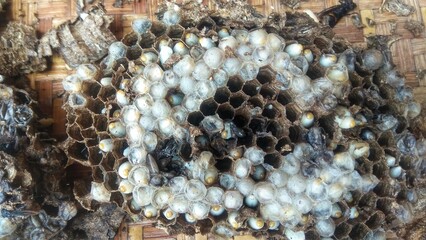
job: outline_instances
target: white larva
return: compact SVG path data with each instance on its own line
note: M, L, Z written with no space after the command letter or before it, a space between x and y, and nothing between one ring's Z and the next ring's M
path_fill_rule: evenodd
M149 184L150 176L149 171L147 167L138 165L139 166L134 166L130 172L129 173L128 179L130 183L136 186L145 186Z
M122 180L119 185L119 191L125 194L128 194L132 192L134 187L133 183L132 185L128 180Z
M285 48L285 52L289 54L290 57L296 57L302 54L304 49L303 45L302 45L298 43L294 43L289 45Z
M143 211L144 216L148 218L152 218L157 216L158 212L158 210L154 207L151 205L149 205L145 207Z
M247 222L250 228L252 228L254 230L259 230L263 228L265 224L265 223L261 218L251 217L249 218L248 218Z
M111 152L113 150L114 144L112 139L104 139L99 142L99 149L104 152Z
M337 56L333 54L322 54L319 60L320 65L325 68L327 68L333 65L337 62Z
M304 112L302 115L300 122L303 127L308 128L312 126L314 124L315 118L313 113L308 111L309 112Z
M115 122L111 122L109 125L108 123L108 129L110 133L112 136L120 138L125 136L126 134L126 127L119 121Z
M118 173L121 178L126 179L128 178L131 168L132 170L132 165L131 163L127 161L127 162L122 163L119 167L118 169Z

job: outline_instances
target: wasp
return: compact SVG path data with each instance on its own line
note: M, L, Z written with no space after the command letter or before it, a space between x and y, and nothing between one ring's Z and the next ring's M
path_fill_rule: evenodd
M357 7L357 5L352 1L354 0L340 0L339 3L341 4L333 6L324 10L319 13L318 12L318 17L321 22L326 25L329 25L330 27L334 27L342 17L346 15L351 11Z

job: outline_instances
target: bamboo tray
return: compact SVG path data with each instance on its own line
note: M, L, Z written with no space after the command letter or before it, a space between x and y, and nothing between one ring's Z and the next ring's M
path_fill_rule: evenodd
M406 78L407 84L413 87L417 101L426 103L426 35L424 31L421 36L416 38L407 30L402 27L408 19L420 21L426 26L426 0L401 0L415 8L415 12L407 17L398 17L394 14L386 12L382 13L379 10L382 0L354 0L358 6L355 12L359 12L363 22L367 27L360 29L354 26L350 17L343 18L334 29L337 35L344 37L354 44L364 45L364 36L372 34L389 34L396 23L396 34L400 35L401 39L392 45L392 51L395 63ZM10 0L7 12L0 20L0 30L4 27L8 21L18 21L35 26L40 36L51 28L77 16L78 0ZM52 135L59 139L65 139L65 113L62 109L62 100L61 95L63 91L61 81L65 76L73 72L59 56L54 56L49 70L42 73L29 74L31 87L39 93L39 103L44 114L48 117L52 117L55 121L51 129ZM122 8L113 8L114 0L93 1L96 2L103 2L108 13L115 18L110 28L119 39L130 31L131 21L136 18L145 17L153 18L157 5L162 0L135 0L131 1L123 0L124 4ZM200 240L213 238L201 235L189 236L180 235L176 236L169 236L164 231L152 227L152 222L145 222L128 224L123 223L115 239L161 239L165 240L172 239L195 239ZM276 11L280 12L290 10L279 2L281 0L248 0L260 13L267 14ZM309 9L315 12L319 12L325 8L338 4L338 0L303 0L300 5L301 9ZM377 23L369 28L366 22L367 17ZM255 239L248 236L241 236L234 239ZM207 0L203 2L213 8L213 4Z

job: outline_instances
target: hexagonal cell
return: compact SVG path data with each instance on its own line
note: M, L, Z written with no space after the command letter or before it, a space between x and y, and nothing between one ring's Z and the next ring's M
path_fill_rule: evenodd
M257 133L262 133L266 132L267 119L266 119L262 117L255 117L250 120L249 127L254 133L259 134Z
M391 147L395 146L396 142L395 141L394 136L392 131L388 131L381 133L377 140L377 142L380 146L385 147Z
M254 96L258 94L261 88L261 84L257 81L259 80L252 80L245 83L242 89L243 92L249 96Z
M367 234L368 234L370 230L366 225L362 223L358 223L358 224L354 226L349 234L349 236L353 239L364 239Z
M140 46L138 45L134 45L130 47L129 47L126 53L126 55L127 59L131 60L135 60L139 59L140 55L141 57L142 51L142 50Z
M313 229L308 230L305 234L305 238L308 239L317 240L321 239L320 235Z
M361 175L368 174L373 172L373 164L368 160L369 159L365 157L361 157L357 159L356 160L356 161L358 165L357 170Z
M217 110L217 113L220 118L224 120L231 120L233 119L235 115L235 111L233 107L229 104L228 103L224 103L219 106Z
M183 35L185 30L182 26L178 25L173 25L171 26L170 26L167 34L170 38L174 39L178 39L182 38Z
M255 143L255 135L254 135L252 130L248 128L243 128L244 133L245 131L245 136L243 137L238 138L237 144L238 146L242 146L243 145L247 147L247 148L253 146Z
M303 130L298 126L292 126L290 127L289 128L289 137L292 142L298 142L302 140L303 138Z
M120 59L116 59L112 66L113 71L116 72L120 69L120 72L122 68L123 72L127 71L129 62L127 58L118 58Z
M123 157L123 153L124 151L128 146L128 144L126 140L124 139L114 139L114 145L113 150L112 152L115 159L119 159ZM117 163L116 165L113 167L117 167Z
M112 120L118 117L120 116L115 116L115 113L119 112L121 109L119 105L117 103L113 102L108 102L110 103L105 104L105 106L107 110L109 119Z
M93 124L93 120L92 115L89 111L85 110L81 110L79 114L77 114L78 116L76 120L76 122L81 129L85 129L91 127Z
M84 197L89 194L90 194L91 186L91 182L89 181L80 180L76 180L74 184L73 192L75 196L80 198Z
M203 56L206 50L202 47L197 45L196 46L192 46L190 49L190 56L196 61L200 60Z
M375 162L383 160L385 156L385 152L384 152L383 148L380 147L378 143L371 141L369 142L370 146L370 155L369 153L368 159L373 162Z
M275 152L270 153L266 155L265 155L264 159L264 163L268 164L275 168L279 168L281 166L282 162L282 157L280 153L275 151Z
M202 102L202 104L200 106L200 110L204 116L208 116L213 115L216 113L218 106L217 102L212 98L210 98Z
M101 162L101 167L102 165L105 170L106 171L110 171L114 170L115 160L114 156L110 152L106 154Z
M394 194L394 190L391 184L385 181L380 181L374 189L374 193L375 193L380 197L392 197Z
M249 97L241 91L233 94L232 94L229 100L229 102L234 108L238 108L242 106L247 101Z
M210 17L206 17L202 19L201 19L197 25L196 28L200 31L205 31L203 32L207 33L211 30L215 30L216 24L213 19L210 18Z
M95 115L94 118L94 123L93 125L97 131L107 131L108 121L108 119L103 115Z
M85 94L94 98L96 98L97 97L100 90L101 89L101 85L96 81L84 81L83 83L82 90Z
M266 132L270 132L275 138L280 139L285 136L288 136L288 131L286 125L283 121L277 120L273 120L267 122Z
M87 107L89 110L95 114L101 114L105 107L105 104L99 99L89 99L89 101Z
M118 190L119 185L120 181L120 180L116 172L107 172L104 176L104 184L105 188L109 190L109 191L113 191Z
M376 177L380 179L389 176L389 169L385 162L380 161L380 162L375 163L373 166L373 173Z
M136 44L137 44L138 40L138 34L134 32L129 32L131 33L126 34L121 41L127 46L132 46Z
M252 96L254 97L250 97L247 101L247 104L252 106L253 108L258 107L262 109L264 108L265 101L264 100L262 96Z
M236 126L241 128L246 127L249 123L251 119L251 116L249 110L245 108L241 108L236 110L235 115L233 121Z
M385 221L385 217L386 217L384 213L380 211L376 211L373 215L371 215L367 221L364 223L371 229L376 229L382 226L382 225Z
M103 153L102 155L101 151L98 146L94 146L89 148L89 161L91 165L96 165L100 164L101 161L103 157Z
M195 112L189 113L187 119L188 123L189 123L195 126L199 126L199 125L204 118L203 114L199 111L197 111Z
M373 192L370 192L363 194L360 199L358 203L358 207L363 208L374 208L376 204L377 199L378 199L375 193Z
M320 62L315 62L311 64L310 65L306 74L309 78L313 79L317 79L323 77L324 77L325 73L325 68L321 67L319 63Z
M271 68L267 66L259 69L259 72L256 78L261 84L263 84L272 83L275 79L276 72L271 69Z
M288 137L284 137L280 139L279 139L275 147L276 150L282 154L288 153L292 151L293 145L294 145Z
M231 158L227 157L221 159L217 159L215 166L220 172L224 172L229 171L232 169L233 161Z
M256 145L262 149L264 151L268 153L273 151L275 150L275 146L277 142L277 140L274 136L270 135L265 135L261 136L258 136L256 140Z
M352 226L349 224L345 222L343 222L337 225L335 230L334 235L337 239L343 239L348 236L352 229Z
M97 138L97 134L94 128L92 127L90 128L88 128L81 131L81 133L85 139L85 140L90 139L95 139Z
M218 89L217 88L215 95L214 94L214 99L217 103L221 104L222 103L228 102L228 101L230 97L231 93L226 87L222 87Z
M67 127L66 132L68 136L77 141L83 141L84 139L82 135L81 136L81 131L80 127L76 124L75 123Z
M286 113L285 111L286 117L289 121L294 122L300 119L303 113L302 111L296 104L293 103L289 104L285 107Z
M95 166L93 167L92 168L92 178L94 182L101 183L104 181L104 171L102 167L103 166Z
M270 119L275 119L281 117L281 116L285 111L285 109L279 104L274 103L276 102L270 102L265 105L263 110L262 115Z
M242 88L244 84L244 80L237 76L230 76L227 85L228 89L232 92L237 92L242 89Z
M123 207L124 202L124 198L122 194L121 193L117 191L118 192L112 192L111 195L110 200L111 202L115 202L119 207Z
M277 96L277 101L284 106L292 102L293 100L291 93L287 90L283 91L280 91Z
M377 210L378 209L380 210L385 214L387 215L393 212L392 207L393 203L395 200L391 198L379 198L376 203Z
M114 100L115 98L116 90L111 86L104 86L103 88L102 86L98 94L98 98L105 102L110 100Z
M88 150L85 145L85 144L77 142L73 142L75 143L70 144L68 148L68 152L69 156L78 160L85 161L87 161L89 157Z
M152 23L151 30L150 28L151 33L157 37L158 37L165 34L167 30L167 26L163 23L159 21L153 21Z

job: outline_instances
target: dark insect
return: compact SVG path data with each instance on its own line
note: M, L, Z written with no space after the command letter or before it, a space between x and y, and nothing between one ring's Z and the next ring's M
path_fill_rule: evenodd
M318 12L318 17L323 24L328 25L333 28L343 16L347 15L348 13L357 7L357 5L351 0L339 0L340 4L338 5L333 6L324 10L319 13Z

